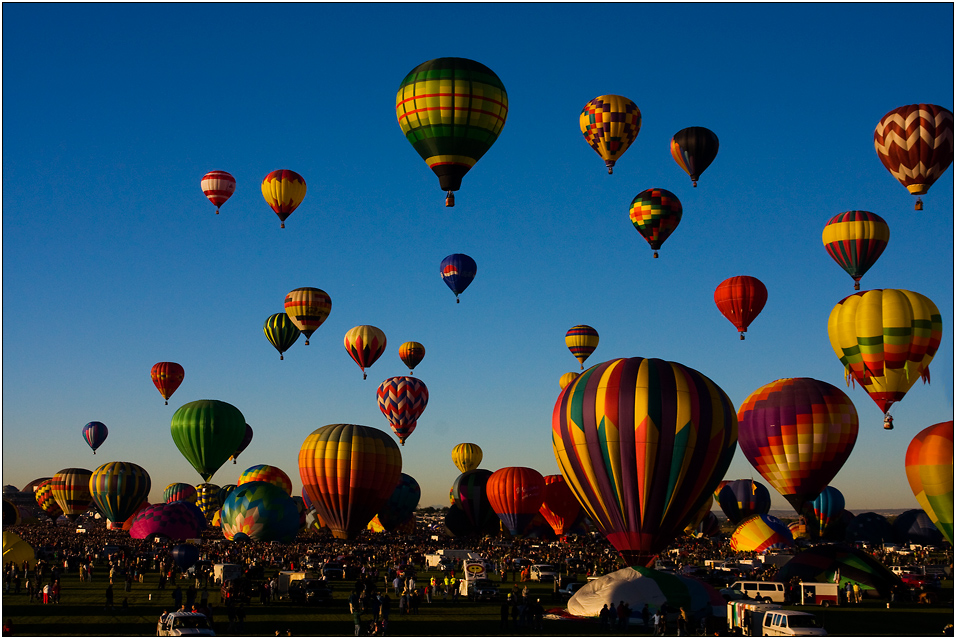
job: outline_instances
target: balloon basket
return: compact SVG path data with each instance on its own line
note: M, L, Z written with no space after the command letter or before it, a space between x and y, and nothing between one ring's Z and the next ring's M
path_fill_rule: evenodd
M918 198L916 202L914 207L916 211L922 211L923 209L923 204L920 198Z
M280 225L280 228L284 229L285 227L284 223L283 221Z
M455 207L455 199L453 191L448 191L446 196L445 203L445 207Z
M745 340L745 335L742 333L740 333L740 337L739 337L741 341Z

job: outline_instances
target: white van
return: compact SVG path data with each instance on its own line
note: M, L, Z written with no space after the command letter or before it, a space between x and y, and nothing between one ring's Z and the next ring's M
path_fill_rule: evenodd
M214 583L221 584L231 580L236 579L242 576L242 567L237 564L226 564L221 563L213 565L214 575Z
M780 603L784 603L786 599L786 593L785 586L782 582L764 581L736 581L729 588L739 590L748 596L758 601Z
M787 610L775 610L765 613L763 623L763 636L826 636L827 632L819 623L813 614L799 611Z
M535 564L531 566L530 573L530 578L532 581L547 582L553 582L557 576L557 570L554 565L546 564Z

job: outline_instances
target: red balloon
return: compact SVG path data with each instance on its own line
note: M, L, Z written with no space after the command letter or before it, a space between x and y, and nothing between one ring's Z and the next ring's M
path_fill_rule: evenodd
M749 276L735 276L725 280L715 289L714 300L719 310L739 331L741 340L745 339L744 334L751 323L763 309L768 295L766 287L759 279Z
M488 479L486 487L488 498L493 510L512 535L518 535L526 528L540 508L544 497L544 480L540 473L531 468L521 467L507 467L494 472Z
M172 362L159 362L152 367L151 372L151 377L154 384L166 401L168 406L168 400L181 384L184 377L184 369L180 364Z
M539 511L558 536L565 535L578 517L581 511L581 507L563 476L559 474L544 476L544 499Z

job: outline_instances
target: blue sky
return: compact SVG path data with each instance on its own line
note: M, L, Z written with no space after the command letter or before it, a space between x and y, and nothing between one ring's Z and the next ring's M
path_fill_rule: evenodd
M232 484L246 467L263 462L283 468L300 490L296 458L305 436L326 423L359 423L391 432L374 399L379 381L408 372L397 356L402 341L420 341L428 352L415 373L429 386L430 403L403 449L404 471L420 481L423 505L444 505L457 472L449 454L457 442L479 443L489 470L517 464L556 474L549 424L561 374L579 367L564 345L565 330L581 322L596 327L602 338L588 365L619 357L659 357L693 367L717 382L738 406L756 388L782 377L813 377L845 388L860 414L857 448L834 481L852 510L917 507L902 470L906 446L919 429L953 418L953 173L950 169L924 197L924 212L878 161L871 138L879 118L897 106L923 102L954 108L952 4L815 4L448 4L134 4L3 4L3 484L21 485L64 468L131 460L150 471L155 502L168 483L202 481L171 442L170 419L177 406L200 398L221 399L240 408L256 435L237 465L226 464L211 481ZM863 288L906 288L927 295L941 310L946 328L929 385L917 384L894 410L897 430L883 432L880 411L861 388L848 388L825 331L829 311L852 290L852 279L824 252L822 227L833 215L853 208L876 212L891 225L891 243L862 281ZM401 134L394 112L395 92L406 73L428 59L450 56L472 58L495 70L509 92L509 118L496 144L464 179L455 208L446 210L437 180ZM587 100L610 92L634 99L644 115L641 133L610 176L578 130L578 115ZM332 313L305 348L301 339L281 360L262 334L262 322L281 309L286 292L303 285L323 288L332 298ZM684 203L683 219L656 259L627 217L631 198L651 186L669 189ZM759 277L769 289L769 301L742 343L713 303L713 291L724 278L744 274ZM695 188L668 153L672 134L695 124L717 132L721 152ZM309 193L283 229L259 191L263 176L282 167L303 175ZM344 332L359 323L379 326L389 345L366 379L342 347ZM479 274L458 305L438 274L441 259L455 251L472 255ZM202 175L214 168L234 174L238 188L218 217L198 186ZM186 379L166 407L148 372L158 360L182 363ZM92 419L106 423L111 435L94 457L79 430ZM727 478L759 477L739 450ZM919 43L891 38L902 22ZM772 490L778 509L790 506Z

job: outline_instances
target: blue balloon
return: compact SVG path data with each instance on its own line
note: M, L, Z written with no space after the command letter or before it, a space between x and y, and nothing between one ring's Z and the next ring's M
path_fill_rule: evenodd
M464 291L470 284L476 275L477 271L477 266L475 261L467 255L463 254L451 254L442 260L440 269L442 279L455 295L458 303L458 295Z
M181 544L173 547L171 553L173 559L177 566L184 570L194 565L199 559L199 548L191 544Z

